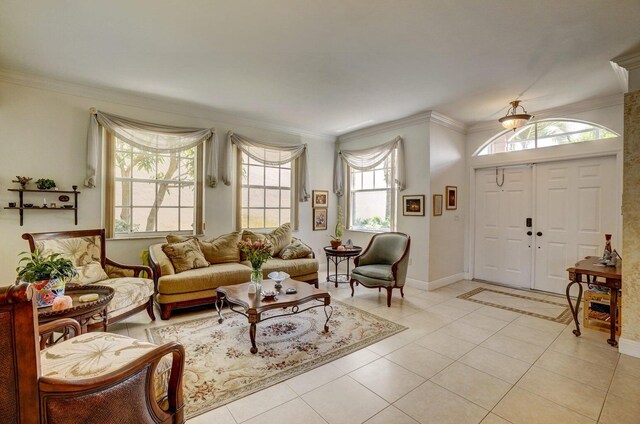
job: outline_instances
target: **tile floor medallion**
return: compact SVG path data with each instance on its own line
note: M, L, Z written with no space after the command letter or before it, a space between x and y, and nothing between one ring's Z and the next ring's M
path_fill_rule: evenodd
M150 340L159 344L171 341L177 341L183 344L186 350L186 360L183 384L186 414L188 419L273 385L356 351L406 329L401 325L333 299L333 314L329 323L330 331L324 334L325 313L320 309L312 309L296 315L276 318L258 324L256 341L259 352L254 355L250 353L249 326L245 317L227 310L222 324L218 324L215 312L202 318L147 329Z
M510 292L482 287L477 288L457 296L458 298L488 306L531 316L559 323L566 324L570 323L572 319L571 312L566 301L562 303L555 301L529 296L529 292L521 291L521 293Z

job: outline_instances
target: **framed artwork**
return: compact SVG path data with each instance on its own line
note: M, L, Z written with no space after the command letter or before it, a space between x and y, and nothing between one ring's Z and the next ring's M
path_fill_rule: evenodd
M327 208L328 206L328 198L329 192L325 190L313 190L312 193L312 208Z
M433 216L441 216L443 212L443 195L439 194L435 194L434 196L433 194Z
M457 208L457 186L446 186L445 195L446 193L446 209L449 210L456 210Z
M327 230L327 222L328 218L327 213L328 209L313 209L313 230L316 231L323 230Z
M403 198L403 216L425 216L424 202L425 203L425 195L404 195Z

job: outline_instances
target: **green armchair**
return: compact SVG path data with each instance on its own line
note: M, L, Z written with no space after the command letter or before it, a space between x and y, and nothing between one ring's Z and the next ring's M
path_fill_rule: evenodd
M387 307L391 306L392 289L396 288L400 289L401 296L404 297L403 288L405 284L408 266L410 247L410 237L403 233L393 232L374 235L364 252L354 260L355 267L352 272L350 283L352 297L354 293L354 285L360 284L369 288L385 288L387 292Z

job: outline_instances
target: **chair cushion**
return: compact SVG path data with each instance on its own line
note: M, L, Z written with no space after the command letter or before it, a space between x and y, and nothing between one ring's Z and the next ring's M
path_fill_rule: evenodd
M283 271L287 273L292 277L315 273L318 271L319 265L317 260L313 258L306 258L285 260L280 258L270 258L263 266L263 275L266 277L271 271Z
M77 275L72 278L69 282L72 283L77 283L82 285L94 283L99 281L108 279L109 277L102 267L101 262L93 261L81 266L76 266Z
M95 332L80 335L57 344L41 351L41 375L45 377L74 380L85 379L97 377L119 369L153 350L157 345L117 334ZM163 399L166 395L172 360L170 356L165 356L160 361L156 369L154 386L157 401Z
M353 269L352 274L357 274L374 279L384 280L389 281L393 281L392 269L391 265L365 265L363 266L359 266Z
M153 281L149 279L132 277L124 277L120 278L115 278L99 281L92 285L108 286L113 288L115 292L114 296L107 306L107 313L135 305L140 305L148 302L154 291Z
M189 239L184 241L172 243L163 246L163 250L173 264L176 273L178 273L193 269L207 267L209 263L204 256L198 243L197 239Z
M226 263L222 264L215 264L205 268L194 269L177 274L162 276L158 282L158 292L162 294L174 294L194 292L213 289L222 286L244 283L250 280L251 269L245 265L234 263Z
M60 254L64 258L71 260L76 267L83 266L91 262L101 262L101 239L99 235L93 236L64 238L60 238L45 240L40 240L35 243L38 251L45 257L47 257L54 253Z

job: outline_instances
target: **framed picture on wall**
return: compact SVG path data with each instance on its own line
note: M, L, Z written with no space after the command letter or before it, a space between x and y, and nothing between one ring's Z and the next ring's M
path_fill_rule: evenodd
M425 200L425 195L404 195L403 198L403 216L424 216L425 214L424 206Z
M312 193L312 208L327 208L328 206L328 198L329 192L326 190L313 190Z
M443 212L443 195L439 194L435 194L434 196L433 194L433 216L441 216Z
M313 231L323 230L327 230L328 210L326 209L313 209Z
M457 186L446 186L445 195L446 193L446 209L449 210L456 210L457 208Z

